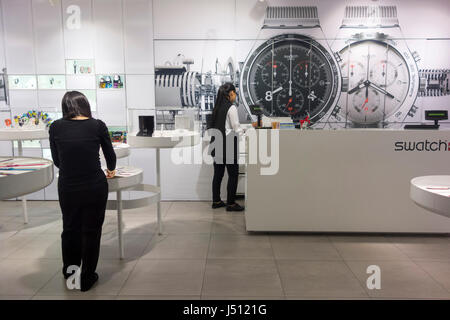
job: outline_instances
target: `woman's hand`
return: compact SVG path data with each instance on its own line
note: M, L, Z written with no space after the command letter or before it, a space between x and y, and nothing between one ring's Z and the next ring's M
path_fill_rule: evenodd
M113 178L116 174L116 170L109 171L111 170L106 169L106 178L108 179Z

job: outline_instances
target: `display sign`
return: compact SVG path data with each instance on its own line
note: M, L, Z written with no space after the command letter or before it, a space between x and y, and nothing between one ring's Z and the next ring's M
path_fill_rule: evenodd
M122 89L124 86L124 75L114 74L105 74L103 75L98 75L97 78L97 87L100 89Z
M91 60L84 59L80 60L66 60L66 74L75 75L90 75L94 74L95 70L94 69L94 60Z
M36 76L32 75L9 75L8 77L8 81L9 89L26 90L33 90L37 89L37 83Z
M49 89L47 90L56 89L65 89L66 87L66 82L65 75L39 75L38 78L38 88L41 89Z

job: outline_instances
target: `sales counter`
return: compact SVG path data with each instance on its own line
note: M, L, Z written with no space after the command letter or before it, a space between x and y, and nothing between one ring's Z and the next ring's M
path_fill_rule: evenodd
M248 231L337 232L416 233L450 233L450 219L441 215L436 215L414 204L410 197L410 182L413 177L435 175L445 175L450 173L450 131L409 130L351 129L349 130L256 130L256 138L262 143L261 135L267 135L267 149L278 147L279 159L278 171L274 174L267 174L277 168L272 164L272 170L267 170L269 165L258 162L247 164L246 197L246 226ZM272 156L277 153L272 149ZM266 174L261 173L265 167Z

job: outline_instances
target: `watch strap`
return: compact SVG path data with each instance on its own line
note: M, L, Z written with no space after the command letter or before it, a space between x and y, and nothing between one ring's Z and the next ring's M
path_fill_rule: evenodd
M266 13L264 21L263 28L289 29L298 28L309 28L316 27L320 26L318 15L317 7L313 6L270 6L266 8Z
M450 80L450 69L420 69L419 72L420 82L422 87L419 90L420 96L432 97L433 96L443 96L450 95L449 78Z
M399 25L397 14L397 10L396 6L387 6L370 5L366 6L346 6L344 18L342 23L342 27L355 27L362 28L385 27L398 27Z

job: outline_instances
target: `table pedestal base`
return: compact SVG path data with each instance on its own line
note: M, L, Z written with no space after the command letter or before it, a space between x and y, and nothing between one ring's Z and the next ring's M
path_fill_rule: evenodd
M161 224L160 198L161 200L160 188L156 186L143 184L140 184L129 188L118 190L116 191L117 195L117 200L108 200L107 205L107 210L117 210L118 232L119 254L120 259L124 259L123 230L123 226L122 211L125 209L132 209L144 207L148 206L156 202L157 204L157 216L158 234L161 234ZM122 191L141 191L153 193L154 194L147 197L137 199L127 200L122 200Z

